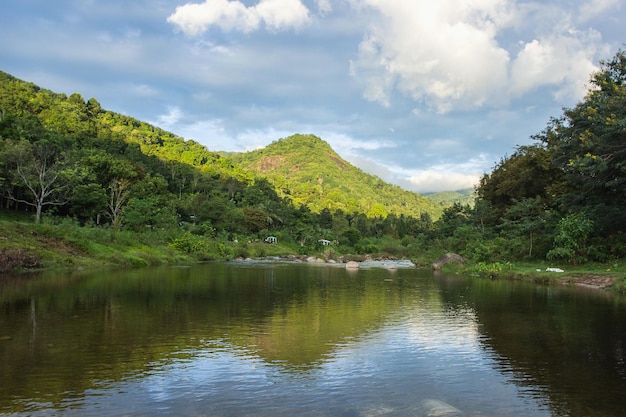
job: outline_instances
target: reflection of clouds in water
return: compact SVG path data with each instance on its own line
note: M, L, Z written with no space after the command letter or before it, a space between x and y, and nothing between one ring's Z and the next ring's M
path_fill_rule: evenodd
M441 354L458 352L467 353L474 353L480 349L477 319L473 310L469 309L454 310L454 314L439 310L416 310L407 319L407 337L410 341L426 350L435 350Z
M271 385L271 367L257 357L239 348L224 345L220 347L212 347L205 349L184 351L174 355L182 357L157 367L138 381L154 401L163 402L185 397L193 393L197 396L206 396L216 392L223 391L229 385L235 390L242 393L241 386L254 387L254 391L265 386Z
M371 369L373 374L379 366L386 366L402 357L419 357L434 356L437 362L445 361L451 357L463 358L464 361L479 361L483 363L488 362L490 358L483 355L483 349L480 343L477 320L472 309L457 310L452 314L444 311L438 306L430 309L417 308L404 311L402 317L397 318L383 328L353 342L338 346L330 357L335 372L351 367L357 367L362 371ZM325 373L332 372L327 365Z
M512 411L532 411L525 415L544 416L520 396L520 392L496 364L491 353L481 347L477 318L471 309L447 310L436 302L429 305L413 306L403 310L380 327L358 336L345 338L340 344L334 344L317 368L287 371L283 366L265 362L252 351L221 341L208 341L201 343L199 348L179 351L160 361L150 364L143 374L94 393L101 400L98 407L112 412L146 414L145 409L157 413L175 413L181 415L256 415L260 416L291 415L367 415L379 411L393 412L420 411L422 402L428 398L442 399L467 413L491 408L502 413L480 415L523 415Z

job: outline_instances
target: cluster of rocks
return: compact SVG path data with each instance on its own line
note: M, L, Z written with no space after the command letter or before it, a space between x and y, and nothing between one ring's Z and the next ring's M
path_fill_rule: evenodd
M338 260L332 259L326 259L314 256L300 255L287 255L278 257L266 257L258 259L246 258L238 258L234 261L241 262L292 262L296 263L325 264L336 265L340 266L345 265L345 269L358 269L362 267L380 267L389 269L408 268L416 268L415 264L409 260L401 260L389 258L375 258L370 256L366 256L361 260L357 261L340 258Z

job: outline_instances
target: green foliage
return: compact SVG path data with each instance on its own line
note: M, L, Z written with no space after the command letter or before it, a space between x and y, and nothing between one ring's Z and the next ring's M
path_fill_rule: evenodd
M359 241L361 238L361 233L356 229L346 229L341 236L341 241L345 243L346 245L354 247Z
M185 232L172 241L171 246L175 249L181 252L188 254L200 254L209 252L209 246L205 238L193 234L189 232Z
M465 189L467 190L451 191L446 191L429 194L425 194L426 197L443 207L449 207L455 204L466 205L473 206L476 197L475 190L471 189Z
M482 200L487 201L500 217L510 207L518 202L530 199L540 199L540 204L551 205L552 190L560 184L561 170L553 164L553 156L550 151L540 146L521 146L509 157L503 158L490 174L485 174L480 181L480 185L477 190L478 197Z
M123 212L124 216L124 225L134 231L140 231L142 228L159 229L175 227L175 213L174 208L165 201L163 201L157 197L152 196L145 198L135 198L130 200L129 204L125 207Z
M611 60L602 62L601 70L591 76L591 86L585 99L571 109L566 109L562 117L553 120L544 133L537 138L543 142L554 157L559 168L565 173L566 187L562 190L561 203L571 211L585 212L594 223L596 234L607 235L626 228L626 201L625 197L626 183L626 144L624 127L626 123L626 54L620 50Z
M228 260L233 259L235 255L235 251L232 246L229 245L221 242L216 244L217 251L220 257Z
M406 191L396 186L384 182L379 178L365 173L347 162L334 152L326 142L313 135L301 135L297 134L277 141L262 149L232 156L235 162L256 173L265 176L281 197L288 198L297 206L304 204L314 212L319 213L323 210L366 213L368 217L385 217L390 214L418 215L426 212L433 218L438 218L441 213L441 207L433 201L418 194Z
M509 240L518 241L526 234L526 256L530 258L537 256L567 260L574 264L590 259L605 260L626 255L626 248L616 239L626 227L626 145L624 127L626 123L626 54L620 50L611 60L602 62L601 70L591 76L591 87L584 99L573 108L565 109L561 117L553 119L545 130L534 137L539 143L534 146L520 147L511 157L503 158L490 174L484 176L477 191L479 203L488 209L480 222L486 230L496 230ZM489 210L493 210L496 215L489 215Z
M487 276L492 277L501 272L506 270L510 271L514 266L509 262L503 264L499 262L490 263L484 262L480 262L467 269L469 273L483 276Z
M587 261L589 256L589 250L588 243L589 235L592 231L594 226L592 221L583 213L575 213L567 216L561 219L558 224L558 232L554 240L556 247L547 253L548 259L566 259L573 265Z
M506 250L510 247L510 242L502 238L494 238L496 239L484 240L477 239L468 242L463 252L464 257L472 259L477 262L488 262L494 259L505 259L510 257L511 253Z
M357 254L369 254L376 253L380 252L380 248L377 240L372 238L362 239L354 245L355 250Z

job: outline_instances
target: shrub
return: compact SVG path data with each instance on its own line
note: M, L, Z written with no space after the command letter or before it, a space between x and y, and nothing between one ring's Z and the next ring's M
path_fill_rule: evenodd
M589 235L594 227L593 221L588 218L584 213L571 214L561 219L558 224L558 232L554 239L555 247L547 253L547 259L557 259L561 258L566 259L573 265L586 262L588 260L589 250L587 243Z
M187 254L191 254L204 253L209 251L208 245L203 237L195 235L189 232L185 232L177 238L171 243L171 247L179 251Z

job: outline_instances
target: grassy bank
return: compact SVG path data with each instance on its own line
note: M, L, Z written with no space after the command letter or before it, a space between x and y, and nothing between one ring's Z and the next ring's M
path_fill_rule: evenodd
M165 264L178 264L212 260L225 260L241 256L245 257L268 256L293 253L292 249L283 245L268 245L261 243L242 243L210 239L177 230L149 230L139 233L127 231L116 231L110 228L92 227L82 227L70 220L65 219L56 222L46 221L39 224L33 223L29 217L12 214L0 219L0 272L32 270L75 268L87 269L107 267L140 267Z
M490 263L481 262L476 264L471 262L463 266L450 267L467 274L493 279L519 279L547 285L575 285L600 289L610 290L622 293L626 292L626 260L623 259L606 263L587 263L579 265L559 264L545 261L512 263L508 262L502 263L498 262Z
M71 220L48 218L39 224L34 224L30 216L0 211L0 272L61 269L91 269L107 267L140 267L170 264L182 264L213 260L226 260L238 258L257 258L269 256L302 255L300 245L281 242L271 245L246 240L239 242L204 237L179 228L168 230L146 230L139 233L100 227L83 227ZM603 264L591 263L574 266L543 261L529 262L474 262L470 260L464 265L446 264L443 270L494 279L520 279L548 285L569 284L614 290L620 292L626 292L626 259ZM429 268L433 261L443 254L445 249L411 244L404 246L395 241L381 239L374 257L409 258L419 266ZM315 249L309 254L327 259L344 260L365 260L366 255L350 255L352 248L338 246ZM564 272L553 272L548 268L558 268Z

